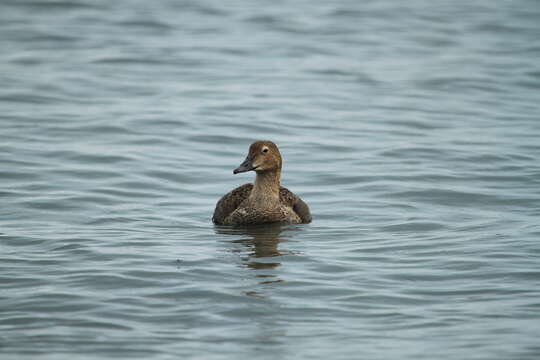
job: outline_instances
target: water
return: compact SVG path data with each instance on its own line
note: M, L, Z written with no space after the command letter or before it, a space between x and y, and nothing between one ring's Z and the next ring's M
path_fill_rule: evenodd
M540 358L540 139L540 4L536 1L278 1L207 1L3 0L0 9L0 349L1 359L96 359L100 358L195 359L299 358L324 359L534 359ZM213 226L210 220L216 200L233 187L253 180L253 173L232 175L232 170L242 161L252 140L275 140L284 156L283 184L301 196L312 208L313 224L238 230Z

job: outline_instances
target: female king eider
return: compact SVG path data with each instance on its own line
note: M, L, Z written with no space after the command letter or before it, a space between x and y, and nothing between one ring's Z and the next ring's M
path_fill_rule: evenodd
M304 223L310 223L312 219L307 204L296 195L280 185L280 179L282 160L280 153L276 145L270 141L258 141L251 144L247 157L243 163L232 172L235 174L255 170L256 176L254 184L245 184L233 190L221 198L216 205L212 220L216 225L253 225L278 222L295 224Z

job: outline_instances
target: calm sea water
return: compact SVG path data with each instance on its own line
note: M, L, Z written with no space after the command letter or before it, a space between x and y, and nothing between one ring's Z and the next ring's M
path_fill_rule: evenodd
M509 1L201 1L3 0L0 5L0 355L2 359L90 359L113 358L178 359L536 359L540 358L540 4L537 0ZM236 229L213 226L210 220L216 200L232 188L252 180L253 173L232 175L232 170L242 161L252 140L275 140L284 155L283 184L301 196L312 208L313 224Z

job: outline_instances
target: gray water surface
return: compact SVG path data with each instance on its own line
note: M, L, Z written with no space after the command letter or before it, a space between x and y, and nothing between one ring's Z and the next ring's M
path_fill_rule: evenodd
M502 1L207 1L3 0L0 5L0 320L0 358L5 359L99 359L104 358L187 359L534 359L540 358L540 3L534 0ZM236 229L211 225L214 203L227 191L254 178L252 173L231 175L244 157L252 140L271 139L279 145L284 159L282 184L301 196L312 207L313 224Z

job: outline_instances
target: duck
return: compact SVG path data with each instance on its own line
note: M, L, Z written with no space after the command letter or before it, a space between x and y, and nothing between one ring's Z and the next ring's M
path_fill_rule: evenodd
M233 170L233 174L255 171L256 175L254 183L250 183L239 186L223 196L217 203L212 218L213 223L217 225L244 226L272 223L284 223L293 224L310 223L312 219L308 205L302 199L286 188L280 185L280 181L282 165L282 157L276 144L271 141L261 141L254 141L250 146L247 157L237 168Z

